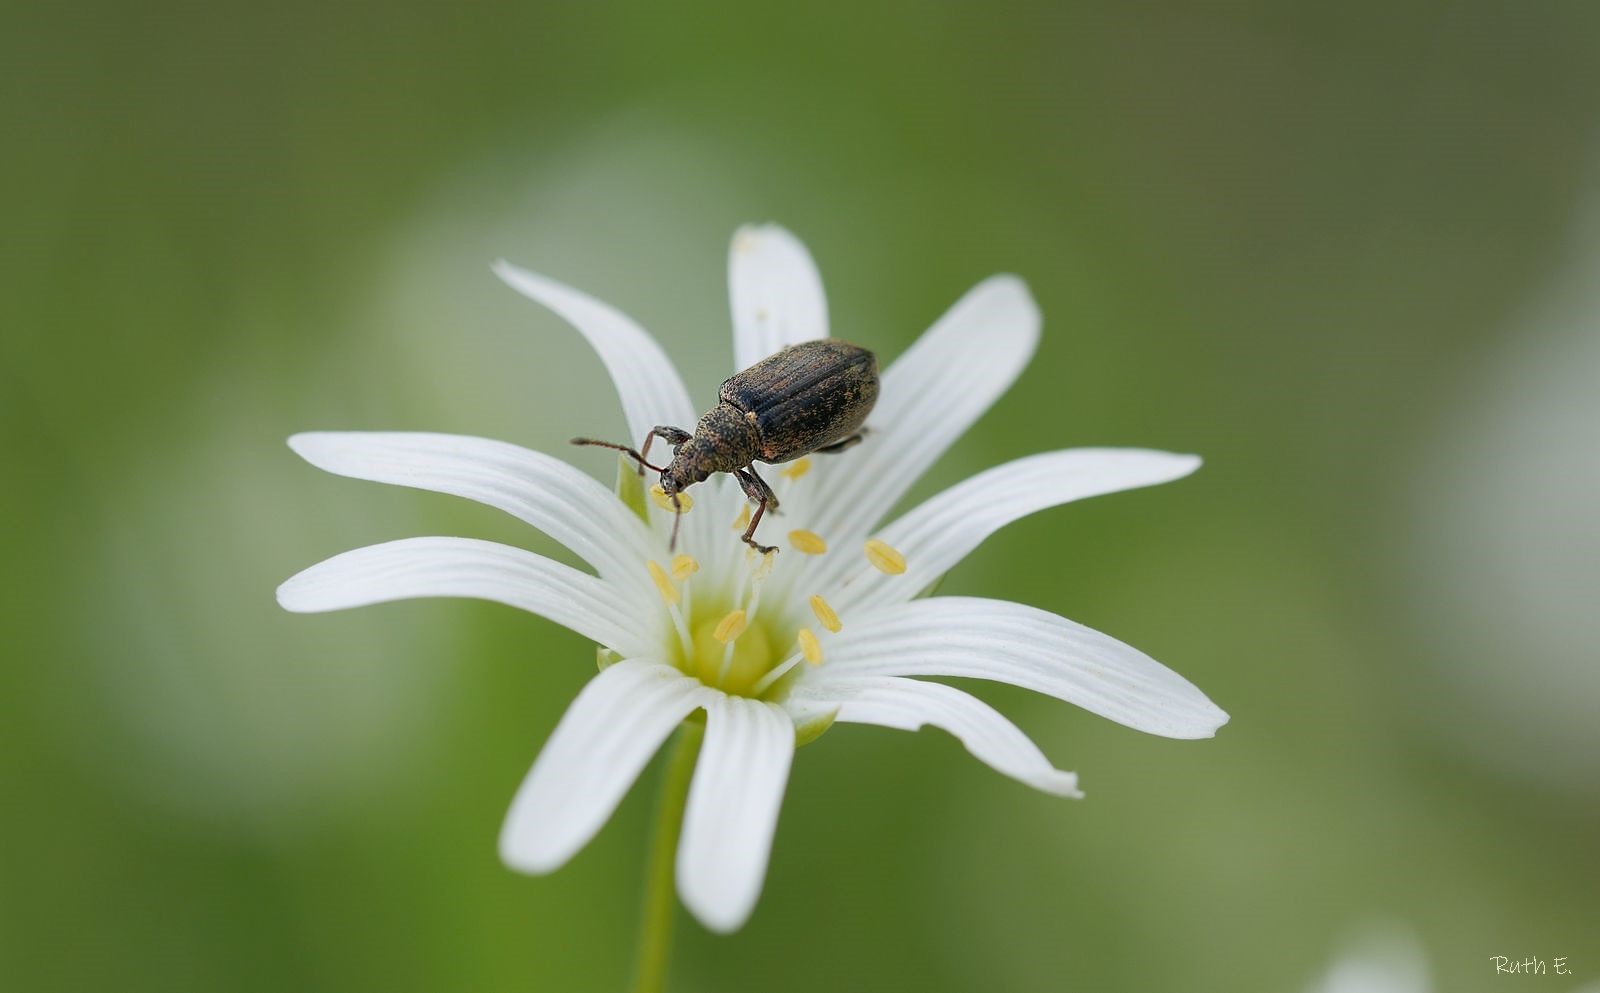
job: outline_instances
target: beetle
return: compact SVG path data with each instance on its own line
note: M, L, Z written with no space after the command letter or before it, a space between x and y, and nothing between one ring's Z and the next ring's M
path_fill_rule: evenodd
M862 426L877 400L879 389L878 365L874 353L841 339L825 338L787 346L724 381L719 388L719 403L701 417L692 433L676 426L657 425L646 435L641 452L623 445L586 438L574 438L571 443L617 449L635 460L641 468L658 472L661 488L677 508L678 493L720 471L733 474L747 497L758 506L740 540L763 554L777 550L755 542L753 534L766 511L777 511L779 503L770 486L755 472L754 463L782 464L812 453L839 453L863 440ZM658 437L675 449L672 459L664 468L646 461L652 442ZM669 547L676 547L677 519Z

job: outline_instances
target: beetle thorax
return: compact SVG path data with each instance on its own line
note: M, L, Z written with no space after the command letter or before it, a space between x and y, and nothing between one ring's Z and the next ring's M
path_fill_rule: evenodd
M691 438L677 448L671 461L661 475L662 488L669 493L679 491L718 472L731 472L749 465L760 453L759 434L755 426L737 409L726 403L721 403L709 411L700 419Z

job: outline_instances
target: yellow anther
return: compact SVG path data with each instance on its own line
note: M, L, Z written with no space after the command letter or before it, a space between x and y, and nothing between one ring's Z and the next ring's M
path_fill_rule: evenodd
M682 493L675 494L678 504L674 506L673 497L668 495L660 484L653 484L649 491L653 503L660 508L669 512L685 513L693 507L693 499L686 494Z
M815 615L819 621L829 632L836 633L841 630L842 624L837 614L828 602L821 595L814 595L810 597L810 605Z
M827 551L827 543L822 537L809 530L794 530L789 532L788 537L793 547L804 554L813 555L821 555Z
M798 480L811 470L812 463L809 458L803 457L796 460L784 469L780 470L779 475L792 480Z
M735 640L743 633L747 626L747 618L744 610L735 610L724 617L717 625L712 636L723 645Z
M904 574L907 567L905 557L898 550L878 539L870 539L865 544L865 555L872 566L885 574L892 575Z
M807 663L814 666L820 664L823 660L822 648L815 634L808 628L803 627L798 631L797 640L802 653Z
M698 572L700 567L696 559L686 554L678 554L671 562L671 575L674 580L681 582Z
M669 605L676 605L680 599L679 591L674 587L666 571L657 563L653 560L647 560L646 564L651 577L664 601Z
M743 532L749 524L751 516L751 512L748 504L743 504L741 508L740 512L733 523L732 530L739 532Z

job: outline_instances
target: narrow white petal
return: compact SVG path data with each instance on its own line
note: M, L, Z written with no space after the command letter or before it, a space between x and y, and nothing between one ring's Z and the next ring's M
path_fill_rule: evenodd
M951 686L898 677L841 677L827 683L826 692L819 692L802 681L794 695L821 704L830 702L838 706L837 722L871 724L914 732L927 724L941 728L958 738L972 755L1002 774L1048 793L1080 798L1075 773L1055 769L1037 746L1016 726L984 702Z
M644 618L655 618L660 611L642 612L633 597L609 582L525 550L487 541L446 537L418 537L360 548L333 557L292 576L277 589L278 603L293 612L322 612L403 599L438 596L486 599L523 609L554 621L626 656L648 654L660 641Z
M500 856L511 868L530 873L546 873L560 867L598 832L664 740L687 714L703 704L712 691L665 663L627 659L606 668L585 686L555 728L514 798L500 835Z
M1029 456L985 471L933 497L886 527L879 536L906 557L907 573L888 577L871 569L859 556L834 558L827 580L817 584L853 609L907 600L924 590L999 528L1040 510L1084 498L1171 481L1192 473L1201 463L1197 456L1136 449L1102 449L1084 448ZM845 589L834 588L839 581L848 583Z
M678 889L686 906L707 928L728 933L742 926L752 912L762 886L794 748L794 726L784 711L776 704L718 694L708 707L706 735L690 788L677 860Z
M815 685L820 694L833 679L861 676L953 676L995 680L1045 693L1135 729L1172 738L1207 738L1229 719L1201 691L1179 675L1134 648L1084 626L1039 609L1005 601L957 597L935 597L892 606L853 623L830 642L827 664L814 673Z
M788 345L828 336L828 318L822 282L809 252L793 234L776 225L745 225L734 234L729 252L729 277L736 370L742 370Z
M513 289L554 311L582 334L598 354L613 379L627 419L632 446L642 444L645 434L658 423L692 429L697 418L684 384L669 358L650 334L625 314L579 291L501 260L494 265L494 272Z
M539 529L578 555L608 579L645 590L648 580L641 561L655 553L649 530L607 487L559 459L507 443L468 436L425 433L375 432L315 432L295 435L289 441L290 447L312 464L335 474L461 496L503 510Z

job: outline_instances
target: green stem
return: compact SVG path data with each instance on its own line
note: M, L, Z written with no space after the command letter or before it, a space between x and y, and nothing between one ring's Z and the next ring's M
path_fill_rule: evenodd
M634 978L631 990L635 993L662 993L666 988L676 901L674 879L675 857L692 774L705 729L702 723L690 722L681 726L666 769L659 800L647 871Z

